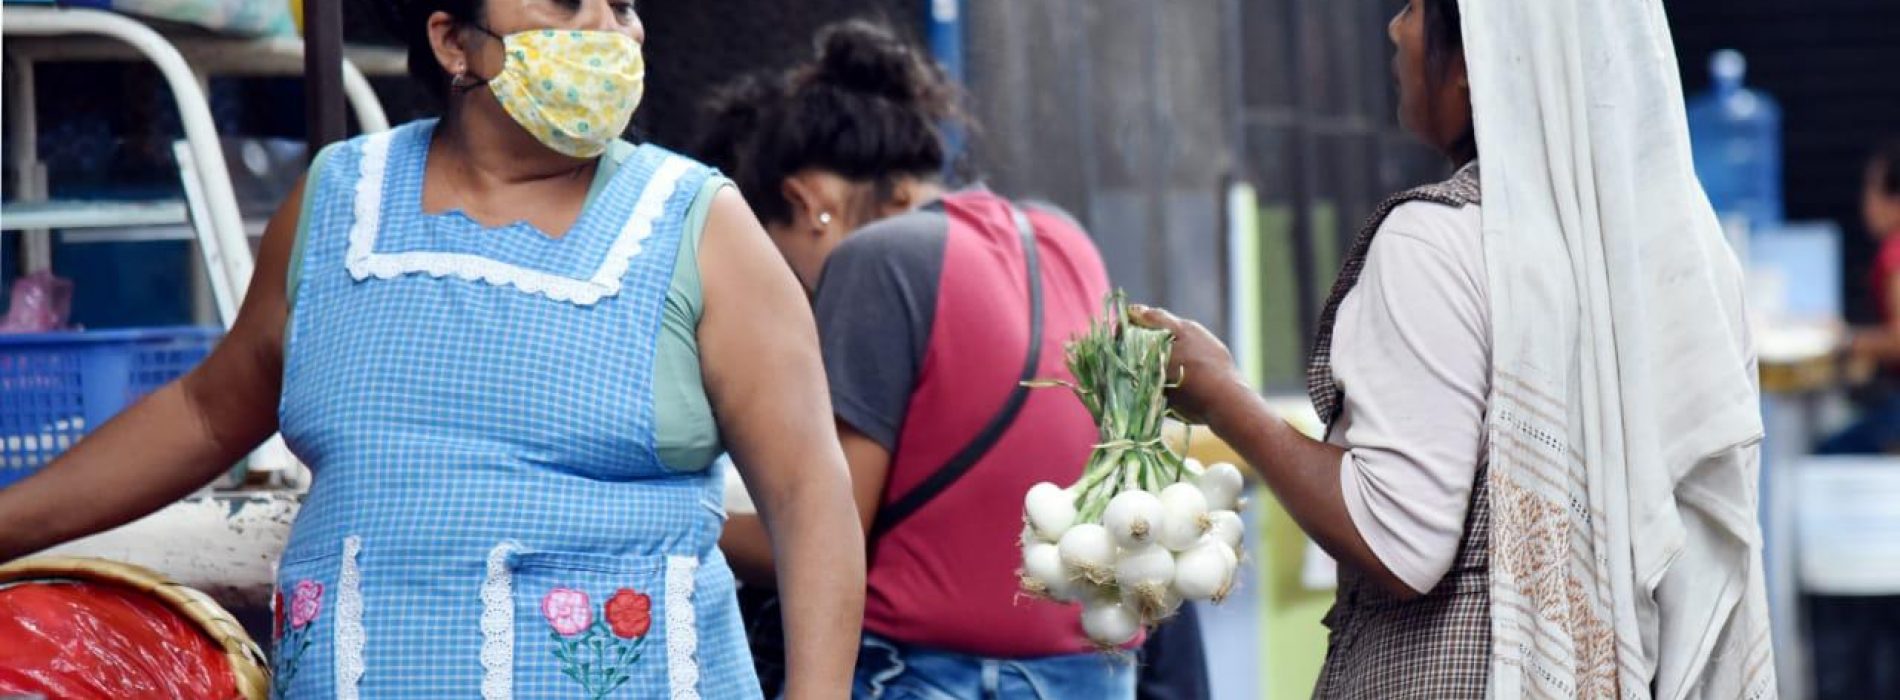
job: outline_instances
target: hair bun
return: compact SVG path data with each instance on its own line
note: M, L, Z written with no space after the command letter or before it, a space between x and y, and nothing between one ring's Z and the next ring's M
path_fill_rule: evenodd
M741 134L756 128L764 121L766 112L783 96L783 91L771 75L763 73L742 74L728 83L713 90L705 103L705 116L718 121L735 125L737 132Z
M707 163L728 173L739 173L742 167L740 155L751 149L746 141L755 137L771 118L772 111L778 108L783 97L782 85L772 75L761 73L744 74L715 90L703 104L701 126L690 152Z
M935 74L934 66L913 47L885 28L862 20L854 20L832 26L818 36L818 57L810 77L812 81L850 91L907 102L929 103L940 89L941 81Z

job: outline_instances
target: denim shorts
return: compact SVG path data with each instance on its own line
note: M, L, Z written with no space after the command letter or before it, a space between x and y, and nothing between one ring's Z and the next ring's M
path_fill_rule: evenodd
M1094 653L1026 659L1003 659L982 657L905 645L865 633L860 650L853 695L858 700L1133 700L1135 689L1135 669L1132 657L1120 659Z

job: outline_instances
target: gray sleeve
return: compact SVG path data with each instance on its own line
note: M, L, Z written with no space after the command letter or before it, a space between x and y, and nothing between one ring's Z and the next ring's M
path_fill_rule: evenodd
M1395 576L1419 593L1431 591L1455 565L1479 464L1486 458L1486 415L1491 373L1489 300L1478 208L1411 202L1392 211L1370 246L1359 281L1341 303L1334 329L1333 371L1347 389L1339 425L1348 451L1342 461L1339 481L1348 516L1368 547Z
M815 294L814 309L836 418L893 451L931 335L948 227L947 217L940 212L924 210L881 221L847 237L829 256Z

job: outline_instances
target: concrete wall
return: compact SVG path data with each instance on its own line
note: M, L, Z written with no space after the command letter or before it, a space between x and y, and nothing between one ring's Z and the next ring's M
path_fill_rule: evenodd
M967 78L972 111L981 124L971 144L974 163L996 189L1012 196L1044 198L1068 209L1090 229L1102 251L1114 283L1144 302L1162 304L1223 331L1225 314L1223 193L1229 178L1237 172L1233 50L1232 3L1221 0L1175 0L1166 4L1136 0L981 0L966 3Z

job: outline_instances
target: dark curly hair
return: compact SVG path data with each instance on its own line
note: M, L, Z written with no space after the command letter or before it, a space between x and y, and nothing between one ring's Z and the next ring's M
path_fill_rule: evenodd
M806 169L822 169L854 181L872 183L876 198L888 197L893 185L901 177L935 178L944 171L948 155L944 125L968 122L957 107L957 94L940 67L912 45L881 26L861 19L830 25L818 34L814 59L781 72L747 75L718 88L706 105L706 113L692 153L730 174L761 220L771 224L789 221L792 213L780 187L786 177Z

